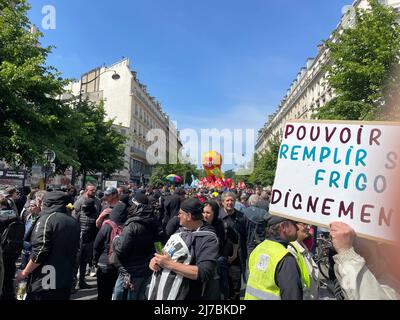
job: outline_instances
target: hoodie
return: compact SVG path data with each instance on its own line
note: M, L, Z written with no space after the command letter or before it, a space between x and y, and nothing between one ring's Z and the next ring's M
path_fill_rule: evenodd
M98 233L94 242L93 255L94 261L103 272L106 272L115 270L115 267L110 264L109 259L109 254L111 238L112 228L109 224L103 223L102 227ZM126 205L120 201L112 210L109 216L111 221L115 223L119 226L123 226L127 220L128 212Z
M180 196L176 194L169 196L165 197L165 199L163 203L164 215L162 223L163 229L165 229L170 219L178 215L180 207L182 200L181 196Z
M198 268L198 276L197 280L189 280L189 292L185 300L207 300L214 296L215 293L209 291L213 288L207 285L213 281L217 273L216 268L216 263L219 253L219 242L214 227L205 222L197 231L204 231L209 232L202 235L196 235L196 232L188 232L185 228L181 228L178 232L182 232L186 231L182 236L186 243L191 243L191 247L190 250L192 254L192 260L189 265L196 265ZM187 237L192 237L192 239L187 239Z
M66 213L66 208L69 198L66 193L59 191L46 193L43 203L43 208L38 219L36 220L32 229L31 240L32 249L31 260L40 266L33 271L29 278L27 292L40 292L52 290L71 290L73 276L75 272L75 262L79 246L80 230L78 222ZM54 287L47 288L51 271L53 271L55 276L55 281L51 282Z
M121 235L114 240L114 250L122 266L120 271L124 273L128 272L136 277L143 277L150 274L150 270L148 266L150 261L154 255L155 251L154 243L159 241L158 230L159 224L153 212L151 205L146 205L140 204L135 210L133 215L129 217L125 224Z

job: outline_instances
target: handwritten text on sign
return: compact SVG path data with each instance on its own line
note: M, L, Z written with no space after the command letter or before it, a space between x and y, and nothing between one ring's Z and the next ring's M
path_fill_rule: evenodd
M376 123L345 123L289 122L284 129L282 144L280 148L275 182L271 200L271 213L286 216L298 221L310 222L318 225L327 227L332 221L342 221L352 226L359 235L372 238L391 240L390 227L395 217L395 210L391 206L387 197L393 178L393 170L397 167L398 155L394 147L393 138L399 135L399 126Z

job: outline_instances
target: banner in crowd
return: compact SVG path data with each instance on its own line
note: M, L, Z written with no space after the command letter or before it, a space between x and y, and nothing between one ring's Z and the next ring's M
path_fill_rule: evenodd
M400 128L398 124L381 122L339 122L291 121L286 124L278 157L278 162L270 209L271 214L287 217L294 220L328 228L331 222L340 221L347 223L362 237L379 240L389 241L393 239L392 227L397 219L397 206L393 204L393 196L400 177L397 173L399 157L398 149Z

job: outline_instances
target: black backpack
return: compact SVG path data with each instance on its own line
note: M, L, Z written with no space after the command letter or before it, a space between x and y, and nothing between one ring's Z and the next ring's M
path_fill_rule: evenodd
M247 211L245 215L248 221L247 228L247 242L248 254L250 254L252 250L256 247L266 239L266 224L263 216L261 217L260 213L256 214L255 210L262 210L258 208L254 209L251 207L246 209ZM253 211L251 212L251 208Z
M25 226L23 222L18 219L18 220L11 222L1 235L1 246L4 254L15 256L19 256L23 248L23 242L25 231Z

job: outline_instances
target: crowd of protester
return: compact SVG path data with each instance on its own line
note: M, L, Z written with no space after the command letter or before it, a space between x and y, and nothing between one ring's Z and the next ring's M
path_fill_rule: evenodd
M0 294L2 300L16 300L19 287L26 287L26 293L22 298L29 300L68 300L72 294L89 287L86 281L88 276L96 277L98 300L265 300L369 299L398 299L397 283L392 279L388 280L388 273L371 265L358 245L354 231L342 222L333 222L329 230L332 243L329 276L338 290L329 296L321 290L321 275L315 260L318 228L269 214L271 187L257 187L240 190L188 189L169 187L157 188L129 186L110 187L103 191L92 185L88 185L80 191L73 187L55 187L46 191L8 187L0 190Z

